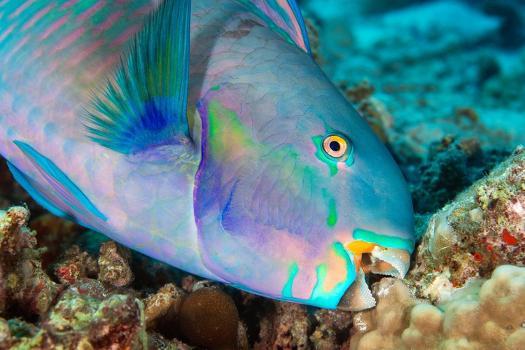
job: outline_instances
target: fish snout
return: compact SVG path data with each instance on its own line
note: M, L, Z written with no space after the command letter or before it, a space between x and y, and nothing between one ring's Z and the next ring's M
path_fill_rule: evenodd
M404 278L410 266L410 255L413 250L413 241L395 236L384 235L363 229L359 228L354 230L353 235L354 240L343 245L347 253L353 260L356 271L356 277L354 283L350 286L341 299L337 307L338 309L348 311L359 311L374 307L376 302L367 283L367 276L371 274L389 276L397 278Z

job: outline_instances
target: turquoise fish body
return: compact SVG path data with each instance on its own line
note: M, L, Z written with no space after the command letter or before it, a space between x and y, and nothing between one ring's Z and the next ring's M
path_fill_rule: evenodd
M305 27L294 0L105 1L101 0L33 1L2 0L0 6L0 150L16 179L37 201L52 212L103 233L122 244L194 274L269 297L323 307L356 310L375 305L363 277L366 271L402 277L406 272L414 244L411 201L403 177L388 152L359 115L330 82L311 57Z

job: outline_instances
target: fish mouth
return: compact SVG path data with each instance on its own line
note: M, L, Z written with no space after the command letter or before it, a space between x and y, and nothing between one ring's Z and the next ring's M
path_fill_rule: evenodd
M361 240L355 240L344 245L346 252L353 258L356 271L356 278L354 282L347 290L339 302L337 309L348 311L360 311L374 307L376 302L366 281L367 275L373 274L378 275L389 276L397 278L404 278L410 266L410 251L397 247L386 247L372 242Z

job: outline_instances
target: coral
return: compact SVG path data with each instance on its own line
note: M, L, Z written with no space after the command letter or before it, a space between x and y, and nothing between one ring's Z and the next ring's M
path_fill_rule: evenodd
M29 227L36 232L36 237L39 247L46 247L41 257L43 266L46 267L52 262L54 262L72 245L83 229L78 225L70 221L65 220L48 213L46 213L32 218L29 223ZM35 212L32 211L33 216Z
M11 349L53 349L57 348L68 349L147 349L147 337L144 324L143 306L140 300L128 295L112 294L99 282L95 280L85 280L72 285L63 292L41 322L41 328L37 328L22 321L12 320L0 322L0 343L8 344Z
M339 349L341 345L341 339L346 339L349 335L349 329L352 323L352 314L348 312L322 309L315 311L314 316L317 322L315 329L310 337L310 341L314 349L323 350Z
M121 287L128 286L133 280L133 274L130 267L129 262L131 258L131 254L129 250L112 241L109 241L102 244L100 248L100 255L98 260L99 272L98 279L115 287Z
M81 279L87 277L94 278L98 273L98 266L97 261L86 252L81 250L77 245L74 245L65 251L62 261L56 264L54 268L54 272L60 283L67 285L75 283Z
M373 293L377 301L377 306L373 309L360 312L354 315L354 319L353 334L350 341L350 349L367 350L371 350L380 349L384 350L393 349L402 349L402 340L399 336L400 333L406 326L410 309L416 302L405 285L400 280L389 278L383 278L381 281L373 285Z
M173 284L168 284L160 288L158 292L149 296L144 300L145 308L145 319L147 328L157 330L164 335L173 336L174 332L174 325L184 299L185 295L184 291Z
M142 302L130 295L114 294L109 293L98 281L90 280L70 286L61 296L48 315L43 321L43 328L63 343L71 344L76 341L86 343L97 349L126 348L145 348L147 342Z
M236 307L230 296L216 287L205 287L196 290L188 295L183 301L177 319L177 325L182 335L191 344L212 349L231 349L237 347L237 342L239 323L239 315Z
M40 260L41 250L36 247L37 243L34 231L29 230L26 225L29 219L29 211L22 207L14 207L6 211L0 211L0 276L3 282L0 286L0 313L11 307L15 307L21 312L28 314L44 315L51 305L60 290L60 286L53 282L43 270Z
M151 350L190 350L194 348L177 340L176 339L170 340L165 339L162 335L155 333L150 333L148 339L148 349Z
M458 140L450 136L442 139L441 142L432 144L427 159L415 165L411 164L405 168L405 172L409 177L412 187L414 210L419 213L433 213L444 205L460 192L477 180L481 178L504 157L508 155L507 151L491 150L482 150L479 140L474 138L465 138ZM461 109L456 112L474 119L476 115L472 109Z
M188 275L183 278L181 282L182 289L188 293L192 291L194 286L197 282L197 281L196 277L192 275Z
M50 349L59 348L70 349L151 348L184 349L189 347L178 340L165 339L183 334L195 344L213 348L232 349L248 349L248 342L245 326L240 323L237 310L230 296L218 289L207 287L207 282L191 282L192 293L186 298L184 291L173 284L168 284L141 301L134 290L122 289L132 283L131 254L127 249L105 239L99 247L98 260L75 244L69 246L56 263L58 255L54 253L47 257L60 284L53 282L42 268L41 258L46 249L37 247L36 232L28 228L29 211L21 207L16 207L0 212L0 311L0 315L39 316L39 327L18 319L0 320L0 348L24 349L29 348ZM35 226L52 232L75 227L49 218L40 218ZM65 242L70 244L76 240L76 234L65 236L63 243L54 238L46 240L46 244L58 244L63 250ZM142 263L143 257L138 257L136 265L142 268L160 265L160 271L164 271L164 263ZM150 270L151 277L157 275L156 271Z
M260 340L255 344L254 349L295 349L300 350L309 348L308 331L311 325L311 321L309 319L306 311L306 307L302 305L287 303L275 303L276 311L267 317L262 319L260 325L260 332L259 336Z
M407 277L416 290L419 297L427 297L434 301L440 300L456 288L463 286L468 279L475 277L488 277L497 266L503 264L511 264L522 266L525 262L525 149L519 146L510 157L496 168L487 176L476 183L431 217L428 227L421 243L416 251L414 267L409 273Z
M399 280L384 279L375 286L374 293L378 300L378 306L375 310L360 312L354 316L354 335L351 340L350 349L361 350L371 349L396 350L458 349L473 350L484 350L501 349L516 350L525 348L525 330L524 326L525 304L525 267L503 265L496 268L488 281L478 281L451 295L448 302L435 306L416 300L410 293L408 288Z
M14 317L8 320L0 318L0 348L29 349L108 349L123 348L144 349L148 347L148 334L146 330L146 315L142 301L137 299L134 292L118 289L130 283L132 274L129 265L129 252L112 242L107 242L101 246L99 261L105 270L98 275L100 281L85 277L96 277L100 266L96 259L75 245L69 247L58 262L52 262L58 256L54 253L48 257L60 284L53 282L42 268L41 259L47 248L38 248L35 231L28 229L29 211L22 207L14 207L0 213L0 316L23 316L32 320L34 315L39 316L39 327ZM153 324L160 320L169 322L170 306L176 305L176 287L167 285L154 297L147 298L149 322ZM73 228L69 224L48 218L37 219L36 227L53 232ZM167 348L182 349L189 348L180 341L163 340ZM64 243L57 240L56 236L46 241L46 244L56 244L62 248L65 242L71 242L74 235L64 237ZM173 299L162 305L162 297L171 293ZM163 338L152 333L151 339Z
M10 347L13 342L11 331L10 331L8 322L4 319L0 317L0 348L2 348L6 349Z

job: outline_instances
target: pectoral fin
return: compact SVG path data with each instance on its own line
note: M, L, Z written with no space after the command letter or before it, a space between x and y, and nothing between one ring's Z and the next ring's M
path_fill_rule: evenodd
M18 140L14 142L36 169L41 178L42 185L36 180L26 175L12 164L8 165L14 177L39 203L55 215L75 220L88 227L94 228L102 222L107 221L107 217L100 211L74 182L53 162L27 143Z

